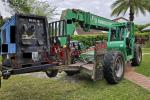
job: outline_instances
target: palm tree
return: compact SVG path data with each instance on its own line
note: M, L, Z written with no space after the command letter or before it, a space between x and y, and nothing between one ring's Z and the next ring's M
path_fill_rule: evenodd
M111 6L111 7L113 10L111 14L113 17L114 15L119 16L120 14L124 14L125 16L125 14L129 9L129 17L130 21L133 21L134 19L134 15L137 14L135 15L139 14L140 11L143 15L146 15L147 10L149 13L150 11L150 0L116 0Z

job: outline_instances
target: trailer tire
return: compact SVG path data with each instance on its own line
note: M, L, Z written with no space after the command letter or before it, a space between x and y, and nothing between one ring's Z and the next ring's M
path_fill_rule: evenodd
M104 55L104 61L103 65L104 69L103 68L104 76L104 77L108 83L112 84L116 84L120 82L122 79L124 75L125 61L122 53L118 52L110 52Z
M67 75L68 76L72 76L76 74L80 73L80 71L65 71Z
M47 76L51 78L51 77L55 77L57 75L58 71L59 70L46 70L45 72Z
M134 66L139 66L142 60L142 50L140 45L136 44L135 46L134 53L134 59L133 57L131 65Z

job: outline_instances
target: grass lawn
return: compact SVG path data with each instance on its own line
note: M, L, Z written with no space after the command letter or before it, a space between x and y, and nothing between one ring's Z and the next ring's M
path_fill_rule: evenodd
M67 80L62 78L58 79L53 78L49 79L43 78L45 79L39 78L34 78L30 76L13 76L8 80L2 80L2 86L0 90L0 100L150 100L150 91L144 89L126 80L120 81L122 82L116 85L109 85L105 80L101 81L94 82L90 80L90 77L86 75L81 73L75 77L75 80ZM144 75L149 76L150 76L150 63L149 58L150 60L150 55L145 55L143 56L143 60L140 67L136 67L136 71ZM147 53L150 49L145 49L144 47L143 51Z
M150 53L150 48L142 48L142 52L145 53Z
M49 79L35 78L28 76L14 76L9 79L9 80L2 81L2 87L0 90L0 100L149 100L150 98L150 92L126 80L124 80L119 84L115 85L111 85L107 84L105 80L101 81L94 82L90 80L90 78L85 75L78 75L80 78L77 82L65 80L63 79Z
M136 72L140 73L146 76L150 77L150 55L144 55L143 58L141 65L136 67L136 69L135 67Z
M135 68L136 70L136 72L140 73L146 76L150 77L150 54L148 55L149 54L145 55L147 54L143 55L143 57L141 65ZM143 51L143 53L150 53L150 48L144 48Z

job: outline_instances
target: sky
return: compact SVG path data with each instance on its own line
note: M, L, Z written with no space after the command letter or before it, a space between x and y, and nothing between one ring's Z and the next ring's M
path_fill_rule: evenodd
M2 2L2 0L0 0L0 15L2 15L4 17L10 17L12 15L9 13L9 9L10 9L7 4Z
M116 0L40 0L43 1L47 1L52 5L57 7L57 13L61 14L62 10L64 10L70 8L70 9L73 8L79 9L90 12L97 15L111 19L113 19L117 17L113 17L109 16L111 15L111 6L110 8L111 4ZM140 14L137 16L135 16L135 23L140 24L150 23L150 13L147 13L146 16L144 16L141 14ZM1 0L0 1L0 7L1 7L0 11L1 15L5 16L4 17L12 15L8 12L8 10L10 8L6 7L7 5L4 6L1 1ZM128 19L128 12L125 16L121 15L120 17L122 17L122 16ZM60 18L60 15L56 15L58 16L54 16L58 19Z

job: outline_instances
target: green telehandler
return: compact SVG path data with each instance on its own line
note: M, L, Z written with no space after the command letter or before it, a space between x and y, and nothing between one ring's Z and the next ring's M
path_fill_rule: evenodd
M50 43L52 47L55 42L57 45L57 39L59 44L61 48L62 47L67 44L67 45L66 49L62 51L68 53L65 53L65 61L63 64L64 66L59 68L61 69L67 73L67 75L73 75L78 73L82 70L89 74L93 80L95 80L102 79L104 75L104 77L109 83L114 84L118 83L118 82L123 78L124 74L125 63L130 62L132 66L139 66L142 60L142 50L140 46L140 45L135 43L134 30L134 23L132 22L127 22L121 23L112 21L112 20L101 17L78 9L67 9L62 12L61 19L62 20L50 23L49 24ZM75 31L79 28L84 32L88 34L90 32L92 35L92 30L100 31L104 31L107 33L107 37L108 37L107 41L102 40L100 41L95 41L95 45L87 48L83 48L83 44L79 41L71 40L71 36L75 35L79 35L83 33L79 33ZM61 53L61 49L60 52L58 53Z

